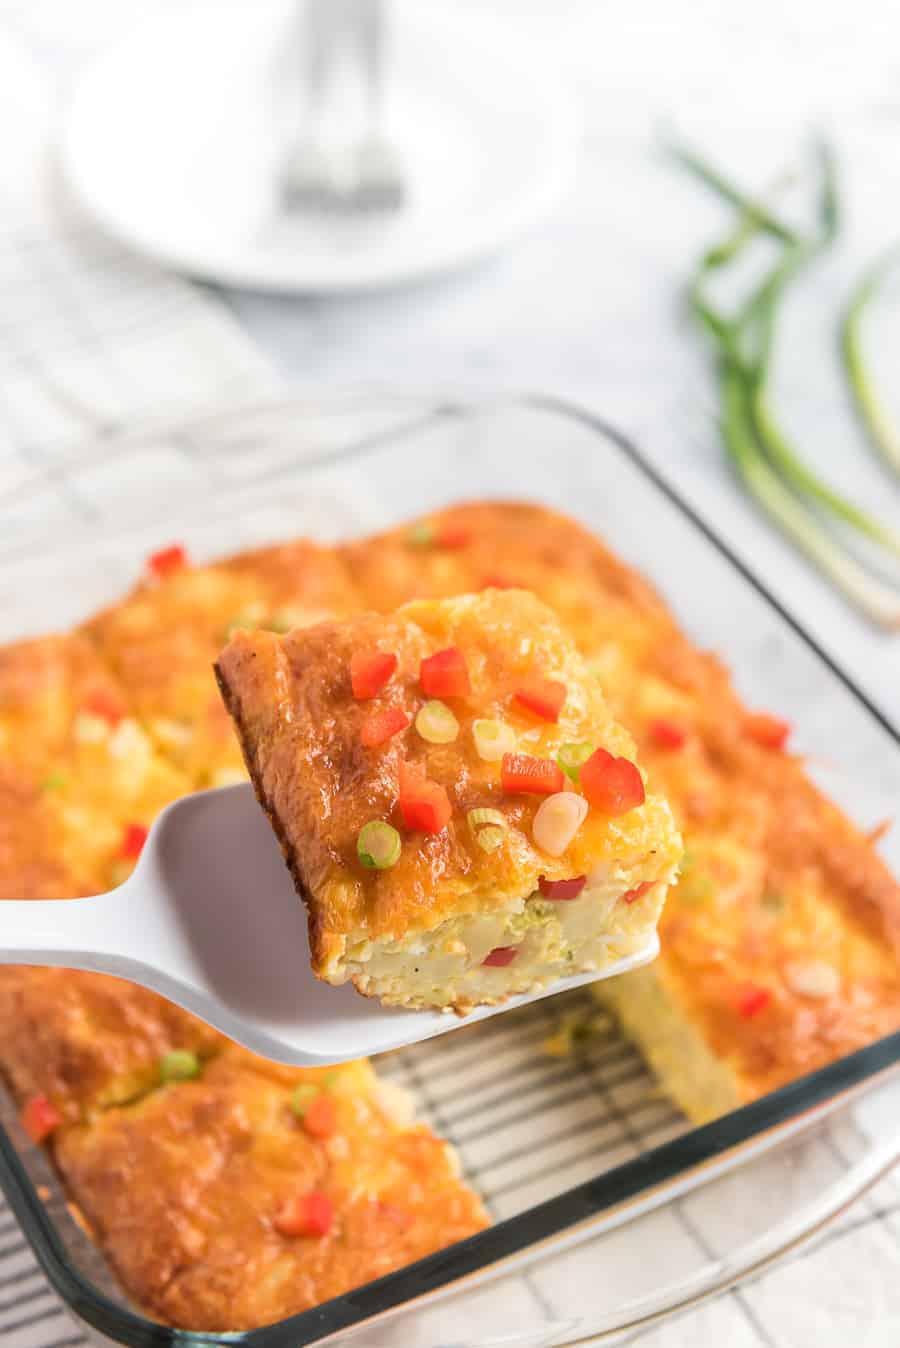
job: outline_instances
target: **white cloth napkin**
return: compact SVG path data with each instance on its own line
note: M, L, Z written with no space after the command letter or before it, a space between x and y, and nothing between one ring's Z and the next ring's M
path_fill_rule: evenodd
M147 266L76 219L61 200L47 145L55 102L79 57L141 12L135 0L80 0L77 5L21 0L0 12L0 159L4 167L0 221L0 489L73 452L87 435L184 406L257 395L278 383L268 365L248 343L221 304L200 290ZM635 1336L660 1348L691 1344L691 1348L843 1348L849 1342L887 1348L900 1339L900 1188L888 1180L810 1251L786 1261L775 1272L683 1318ZM584 1246L476 1295L483 1338L547 1320L587 1322L607 1307L610 1287L624 1300L634 1270L636 1229L643 1263L658 1267L661 1280L723 1253L722 1196L701 1191L597 1246ZM86 1342L46 1283L10 1213L0 1202L0 1338L7 1348L73 1348ZM862 1151L878 1109L896 1111L895 1097L848 1115L804 1146L804 1168L816 1166L824 1186ZM775 1159L730 1180L728 1204L758 1215L785 1179L784 1163ZM452 1302L434 1323L434 1343L454 1341ZM35 528L26 501L19 519L4 516L4 528ZM383 1340L402 1345L405 1333L400 1326Z

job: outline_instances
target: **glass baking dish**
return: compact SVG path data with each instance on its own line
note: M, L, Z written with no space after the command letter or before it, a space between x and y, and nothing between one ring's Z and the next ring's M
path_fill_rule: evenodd
M646 1323L757 1270L844 1208L851 1196L880 1177L894 1157L890 1076L900 1060L900 1035L894 1035L703 1128L692 1128L662 1096L637 1053L599 1013L590 1047L578 1060L552 1058L541 1047L564 1011L589 1002L583 992L553 999L382 1059L377 1069L412 1090L422 1116L456 1145L466 1176L485 1198L496 1225L474 1238L290 1320L244 1333L193 1334L155 1324L128 1305L102 1259L71 1215L47 1157L26 1142L9 1099L0 1094L0 1185L54 1288L89 1331L137 1348L227 1343L273 1348L350 1339L401 1348L435 1348L439 1344L563 1344ZM254 407L228 408L106 436L86 445L62 445L0 494L0 640L70 625L126 589L149 550L178 538L200 559L302 533L329 540L374 530L462 497L528 498L574 513L661 588L694 640L723 654L748 702L787 714L815 778L866 828L888 817L900 796L900 734L621 435L580 409L538 396L488 400L355 394L322 402L292 396ZM4 1259L21 1257L13 1223L0 1216L0 1334L16 1313L20 1273L4 1274ZM834 1111L877 1086L863 1121ZM900 840L889 831L880 843L891 865L900 870Z

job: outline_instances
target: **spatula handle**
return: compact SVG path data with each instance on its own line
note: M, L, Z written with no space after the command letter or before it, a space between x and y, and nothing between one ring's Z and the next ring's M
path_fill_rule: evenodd
M123 951L117 949L121 920L114 920L112 900L120 907L123 895L120 890L97 896L67 900L11 900L0 902L0 964L24 964L94 969L104 972L118 972L110 966Z

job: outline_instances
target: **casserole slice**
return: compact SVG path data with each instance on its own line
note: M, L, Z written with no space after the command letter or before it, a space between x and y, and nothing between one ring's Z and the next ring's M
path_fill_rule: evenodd
M679 725L690 728L681 747L646 749L651 777L663 782L687 838L682 877L670 896L660 927L662 954L652 967L596 986L596 995L616 1013L626 1034L638 1044L669 1095L699 1124L740 1106L900 1029L900 888L871 843L806 777L801 762L783 750L704 730L684 712Z
M132 1105L107 1111L88 1125L65 1130L56 1147L57 1160L76 1203L132 1298L154 1317L183 1329L224 1332L271 1324L377 1278L482 1229L488 1221L478 1197L460 1180L453 1150L412 1118L399 1086L388 1091L364 1060L332 1070L274 1068L230 1046L191 1080L168 1084Z
M259 798L279 838L298 890L308 904L312 966L318 977L335 985L346 982L389 1005L467 1009L543 988L563 976L596 969L646 946L678 866L682 846L666 801L646 792L630 736L611 718L600 688L549 609L526 591L488 589L480 594L407 604L392 615L370 614L288 633L236 632L218 660L217 672Z

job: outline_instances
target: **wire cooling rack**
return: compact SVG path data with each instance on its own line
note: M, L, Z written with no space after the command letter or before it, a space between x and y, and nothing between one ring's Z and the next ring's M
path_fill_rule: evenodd
M429 1123L456 1146L465 1177L482 1196L495 1220L511 1216L687 1130L689 1123L665 1098L636 1050L622 1038L612 1019L598 1008L587 993L579 992L546 1001L457 1033L442 1043L439 1052L423 1043L380 1060L379 1073L409 1088ZM545 1047L568 1017L579 1017L590 1029L590 1037L567 1057L552 1057Z

